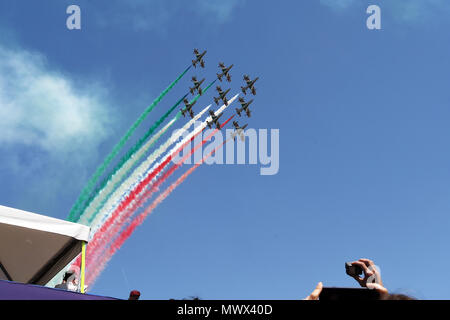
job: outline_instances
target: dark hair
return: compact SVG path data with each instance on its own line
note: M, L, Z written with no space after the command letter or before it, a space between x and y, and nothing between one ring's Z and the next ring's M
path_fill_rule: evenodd
M382 298L382 300L416 300L416 298L403 294L388 294L388 295Z
M74 273L73 271L68 271L64 274L63 281L68 281L69 279Z

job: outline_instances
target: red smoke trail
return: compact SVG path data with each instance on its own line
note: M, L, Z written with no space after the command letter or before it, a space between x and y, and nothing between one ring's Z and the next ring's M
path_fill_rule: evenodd
M87 265L94 261L93 253L97 251L103 245L105 241L102 239L111 226L116 226L114 231L117 232L117 223L116 221L123 211L129 216L143 204L139 199L139 195L147 185L159 172L165 168L173 158L177 154L188 144L195 139L195 137L203 131L203 129L192 136L189 140L184 143L176 150L170 154L166 160L161 163L158 167L148 174L146 178L140 182L136 188L123 200L108 219L96 233L87 246L86 259ZM74 265L79 267L81 263L81 256L78 257L73 264ZM120 220L118 227L121 227ZM137 196L138 200L136 202L135 200Z
M95 267L87 275L87 283L90 284L94 281L104 268L105 268L106 264L123 244L131 235L138 226L142 224L146 217L177 187L199 166L208 158L225 144L230 139L226 139L221 145L217 147L207 155L200 162L196 164L187 171L177 180L155 199L151 205L142 213L133 220L125 230L123 230L112 244L109 249L99 262L95 263ZM218 130L216 129L213 133L192 149L190 154L185 156L178 164L174 164L169 171L164 174L155 184L150 191L146 192L144 197L145 201L149 199L153 192L157 190L159 185L163 183L175 170L181 166L185 159L191 155L197 149L213 136ZM232 116L227 121L222 124L221 128L229 122L234 117Z
M124 213L120 215L112 225L112 229L104 233L104 236L101 236L101 241L95 243L95 247L90 254L90 257L88 265L95 264L98 258L98 256L102 254L106 247L108 243L112 242L115 236L123 226L124 222L130 220L135 210L142 206L146 202L150 199L153 193L158 191L161 184L177 169L182 165L185 160L193 154L196 150L202 146L213 136L217 133L218 129L215 129L210 135L206 137L203 141L192 148L189 154L185 155L179 162L179 163L172 166L169 171L168 171L156 181L152 188L147 191L140 194L138 198L137 202L134 202L131 208L127 209ZM221 128L227 124L234 116L232 116L226 121L222 124Z
M134 212L146 202L150 199L153 193L159 190L159 186L177 169L182 165L185 160L193 154L196 150L202 146L217 133L218 129L216 129L202 141L192 148L190 152L181 159L178 163L173 165L164 175L157 179L152 188L147 191L142 192L137 195L137 200L132 202L131 206L127 207L122 213L116 209L114 213L96 233L88 245L87 260L87 266L94 264L97 260L99 255L101 255L108 243L110 243L123 225L125 221L130 220ZM221 128L227 124L234 116L232 116L220 126ZM187 144L183 144L177 151L172 154L177 154ZM74 264L79 265L81 261L81 257L78 257ZM190 139L194 139L196 135L195 135Z

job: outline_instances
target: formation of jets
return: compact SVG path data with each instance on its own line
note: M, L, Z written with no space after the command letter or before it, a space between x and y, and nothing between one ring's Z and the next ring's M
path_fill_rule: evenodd
M258 77L253 80L252 81L248 75L244 75L244 81L246 82L246 86L245 87L241 87L243 93L246 94L246 90L251 90L252 94L255 95L256 95L256 90L254 86L255 82L260 78Z
M223 114L223 112L216 116L214 111L210 110L209 111L211 119L210 121L207 121L207 125L210 129L214 123L215 124L217 129L221 130L221 126L218 120Z
M235 140L237 135L239 135L242 141L245 141L245 137L243 132L244 130L248 125L248 124L243 125L245 126L240 127L237 121L233 121L233 125L235 129L235 131L236 132L232 133L231 138Z
M245 82L245 86L241 86L242 91L246 96L248 91L255 96L256 94L255 82L260 78L258 76L252 80L249 75L244 75L243 78ZM232 64L227 67L223 62L219 62L220 73L217 73L217 79L221 82L224 77L229 82L231 82L231 76L230 71L234 65ZM243 111L247 117L251 117L251 111L249 107L254 100L245 101L241 96L239 100L242 108L236 108L236 112L241 118ZM221 127L219 119L223 114L222 112L216 116L214 111L209 110L210 118L207 122L207 127L212 128L213 124L219 131ZM249 125L247 123L241 127L237 121L233 121L234 130L235 130L231 137L236 140L237 135L244 141L245 141L244 129ZM228 107L228 100L226 96L231 89L223 90L220 86L216 86L216 90L220 96L213 98L217 106L221 100ZM193 96L197 91L201 96L203 93L201 86L205 80L205 79L200 80L199 82L195 76L192 77L193 87L188 89ZM195 58L192 62L192 66L196 67L198 63L203 68L205 67L205 63L203 59L207 51L200 53L199 49L194 49ZM194 113L191 109L196 102L190 103L185 97L184 101L185 107L180 112L184 115L189 114L191 118L194 118Z
M193 65L196 69L196 64L199 63L200 63L200 65L203 69L205 66L205 64L203 58L207 51L206 50L202 53L200 54L198 50L199 49L194 49L194 53L196 57L196 59L191 61Z
M247 117L251 117L251 112L249 108L249 106L253 101L253 99L247 102L241 97L240 96L239 101L241 105L241 108L236 108L236 111L239 116L241 116L241 112L244 111L246 112Z
M203 93L203 92L200 86L205 80L205 78L204 78L200 81L199 82L195 76L193 78L192 76L192 81L194 84L195 85L191 88L189 88L190 91L192 95L194 95L196 90L201 96Z
M231 75L229 73L231 69L234 65L232 64L231 66L227 67L223 64L225 63L220 62L219 65L219 69L220 67L222 71L223 72L219 74L218 72L217 76L218 78L222 83L222 77L225 76L228 82L231 82Z
M183 116L186 116L186 113L189 113L190 117L193 118L195 117L194 112L192 110L193 105L195 105L196 101L189 103L189 101L185 98L183 101L185 105L185 108L182 109L181 112Z
M226 96L226 95L231 89L231 88L225 91L222 90L220 86L217 86L216 89L219 95L219 97L214 97L214 102L215 100L216 105L218 105L220 100L222 100L225 105L228 106L228 100Z

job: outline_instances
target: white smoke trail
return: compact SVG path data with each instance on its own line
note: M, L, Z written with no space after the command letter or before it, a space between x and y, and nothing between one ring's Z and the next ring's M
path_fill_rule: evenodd
M92 268L87 278L87 282L90 286L93 284L99 275L104 269L112 257L121 247L125 241L129 238L136 228L143 223L147 216L151 214L155 208L171 194L179 185L185 181L188 176L202 164L204 163L206 159L229 141L228 139L217 147L207 155L202 158L201 162L196 164L188 170L164 191L138 216L134 219L126 229L122 231L109 248L105 248L101 257L92 264Z
M194 136L203 130L206 126L208 121L212 120L211 116L210 116L196 128L187 136L175 145L159 162L155 163L153 167L149 168L152 163L170 147L174 143L179 139L190 126L186 126L174 133L172 137L170 138L154 152L137 168L133 172L131 176L122 184L110 198L103 208L105 210L97 215L91 225L91 228L95 231L90 234L94 234L119 205L145 178L149 174L165 161ZM229 100L228 105L224 105L215 112L216 117L225 110L240 94L237 94ZM153 178L152 182L162 173L162 169L159 174ZM193 120L197 121L199 117L196 116ZM198 116L200 116L204 113L203 111ZM141 191L144 192L145 188Z
M131 158L127 160L121 168L113 175L106 185L98 194L90 204L85 210L78 223L84 224L88 224L89 221L93 214L95 214L98 208L102 201L111 194L115 187L135 164L151 147L167 130L178 118L175 117L164 127L156 134L134 154ZM204 113L208 110L210 106L209 106L204 109Z
M163 152L180 138L183 134L186 131L198 120L202 117L205 112L212 106L210 105L205 108L192 119L185 124L182 128L173 133L171 137L162 145L157 149L143 162L132 172L131 176L122 183L110 197L101 209L101 212L97 214L91 224L91 238L99 228L117 207L120 202L118 199L126 192L133 183L139 179L139 174L143 171L145 172L151 165ZM166 126L171 125L170 121Z

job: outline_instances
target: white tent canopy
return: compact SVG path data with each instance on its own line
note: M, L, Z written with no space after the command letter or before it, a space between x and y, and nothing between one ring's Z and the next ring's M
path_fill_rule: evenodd
M44 285L81 252L82 242L88 242L90 228L83 225L24 211L0 205L0 279L33 284Z

